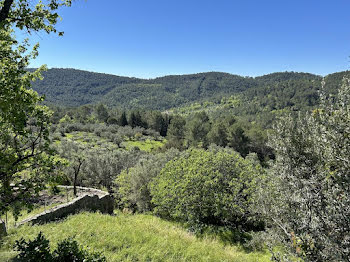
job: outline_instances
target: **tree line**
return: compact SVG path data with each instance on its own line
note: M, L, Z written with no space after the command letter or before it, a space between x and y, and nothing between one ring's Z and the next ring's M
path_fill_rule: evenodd
M178 115L165 112L145 110L131 110L127 111L118 109L110 109L101 103L97 105L88 105L70 109L64 108L54 108L54 113L51 121L55 124L79 124L91 124L96 123L108 125L129 126L133 128L138 127L153 130L167 139L166 148L174 147L178 149L183 150L192 146L206 148L211 144L215 144L224 147L230 147L234 149L244 157L251 152L255 152L263 163L274 157L272 149L267 146L267 131L259 125L248 122L244 119L235 117L228 114L217 119L208 115L206 112L202 111L186 116Z
M43 79L32 83L33 89L46 96L46 101L57 106L79 106L91 103L102 103L112 107L117 106L127 109L140 108L158 110L164 110L185 105L196 102L211 101L216 101L228 96L241 94L250 101L254 98L262 102L262 106L271 103L271 108L275 107L296 106L300 108L309 104L313 105L317 100L317 91L321 86L322 77L308 73L286 72L275 73L253 78L217 72L213 72L185 75L167 76L148 80L116 76L71 69L61 69L53 68L43 73ZM348 75L348 72L340 72L326 76L326 91L335 94L343 77Z

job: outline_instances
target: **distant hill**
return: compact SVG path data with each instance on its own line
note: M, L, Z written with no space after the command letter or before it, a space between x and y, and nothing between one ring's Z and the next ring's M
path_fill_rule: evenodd
M44 79L33 83L33 89L46 96L46 101L51 104L62 106L81 106L81 105L101 102L109 106L114 106L127 109L136 108L141 108L163 110L189 105L192 103L208 101L219 103L224 97L239 96L243 103L240 109L251 115L255 110L278 110L287 107L297 110L302 107L315 105L318 99L317 93L320 88L322 77L307 73L287 72L275 73L253 78L217 72L213 72L183 75L172 75L148 80L97 73L73 69L58 69L54 68L43 73ZM340 84L344 76L350 75L349 71L332 74L325 76L328 92L334 92Z
M100 101L104 95L108 94L112 90L119 86L129 83L136 83L141 80L127 77L122 77L100 73L96 73L73 69L61 69L53 68L43 73L44 79L33 82L33 89L37 91L40 94L46 96L46 101L55 105L68 106L78 106L86 104L93 103Z

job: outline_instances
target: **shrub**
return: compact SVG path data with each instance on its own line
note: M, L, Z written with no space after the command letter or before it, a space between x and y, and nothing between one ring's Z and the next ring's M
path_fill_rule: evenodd
M19 253L16 257L16 261L22 262L60 262L64 261L87 262L102 262L106 261L105 257L101 254L97 253L90 253L80 247L76 241L71 238L66 239L58 243L57 249L50 253L50 247L49 242L41 232L37 236L34 240L28 242L23 239L17 240L15 244L15 250L19 251Z
M129 208L136 209L141 212L150 211L154 208L151 202L151 198L149 186L154 177L156 177L167 162L179 155L179 151L175 149L171 149L164 153L160 153L156 155L149 155L142 158L140 160L134 167L123 171L117 178L115 182L117 187L119 203L120 208Z
M60 192L60 190L57 184L51 184L49 188L49 193L52 195L58 195Z
M19 253L16 258L19 262L26 262L49 261L53 261L53 256L50 252L49 240L46 239L41 232L40 232L36 238L34 240L26 242L23 238L15 242L15 250L19 252Z
M112 136L111 141L118 145L123 142L123 139L120 135L116 134L117 135L113 135L113 138Z
M224 149L213 151L198 149L192 149L187 151L179 158L166 164L164 168L151 184L152 203L156 206L155 211L158 215L186 222L196 230L199 230L208 225L223 226L227 226L233 228L241 228L246 230L257 229L261 229L263 226L252 210L251 205L255 198L254 193L259 177L262 173L262 169L259 164L253 161L244 159L236 152Z
M101 262L106 261L105 257L102 254L98 253L90 253L87 251L81 248L75 240L71 238L69 238L59 242L57 248L53 253L54 261L66 261L87 262Z

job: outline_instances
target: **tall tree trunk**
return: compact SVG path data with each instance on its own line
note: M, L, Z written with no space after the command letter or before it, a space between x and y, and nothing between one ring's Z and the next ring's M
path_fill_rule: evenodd
M81 165L83 164L83 160L79 160L79 162L77 166L76 167L75 169L74 167L74 177L73 186L74 196L77 196L77 187L76 189L78 179L78 175L80 171Z
M75 172L74 177L73 186L74 196L77 196L77 187L76 189L77 181L78 174L79 173Z

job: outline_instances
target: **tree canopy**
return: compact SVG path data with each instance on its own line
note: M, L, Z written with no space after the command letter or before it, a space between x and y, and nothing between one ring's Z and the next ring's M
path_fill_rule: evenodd
M29 33L35 31L56 32L55 25L59 17L56 11L62 5L70 5L70 1L58 1L54 0L44 3L39 0L37 4L24 0L2 0L0 4L0 94L0 194L1 198L0 213L6 212L11 207L17 210L24 204L28 204L26 201L28 197L38 192L45 185L44 181L48 179L47 175L57 163L51 153L49 136L49 122L51 113L46 106L40 105L43 98L30 88L31 82L39 78L44 66L35 71L26 70L30 60L35 59L38 54L38 43L31 48L28 38L21 42L17 41L13 29L25 30Z

